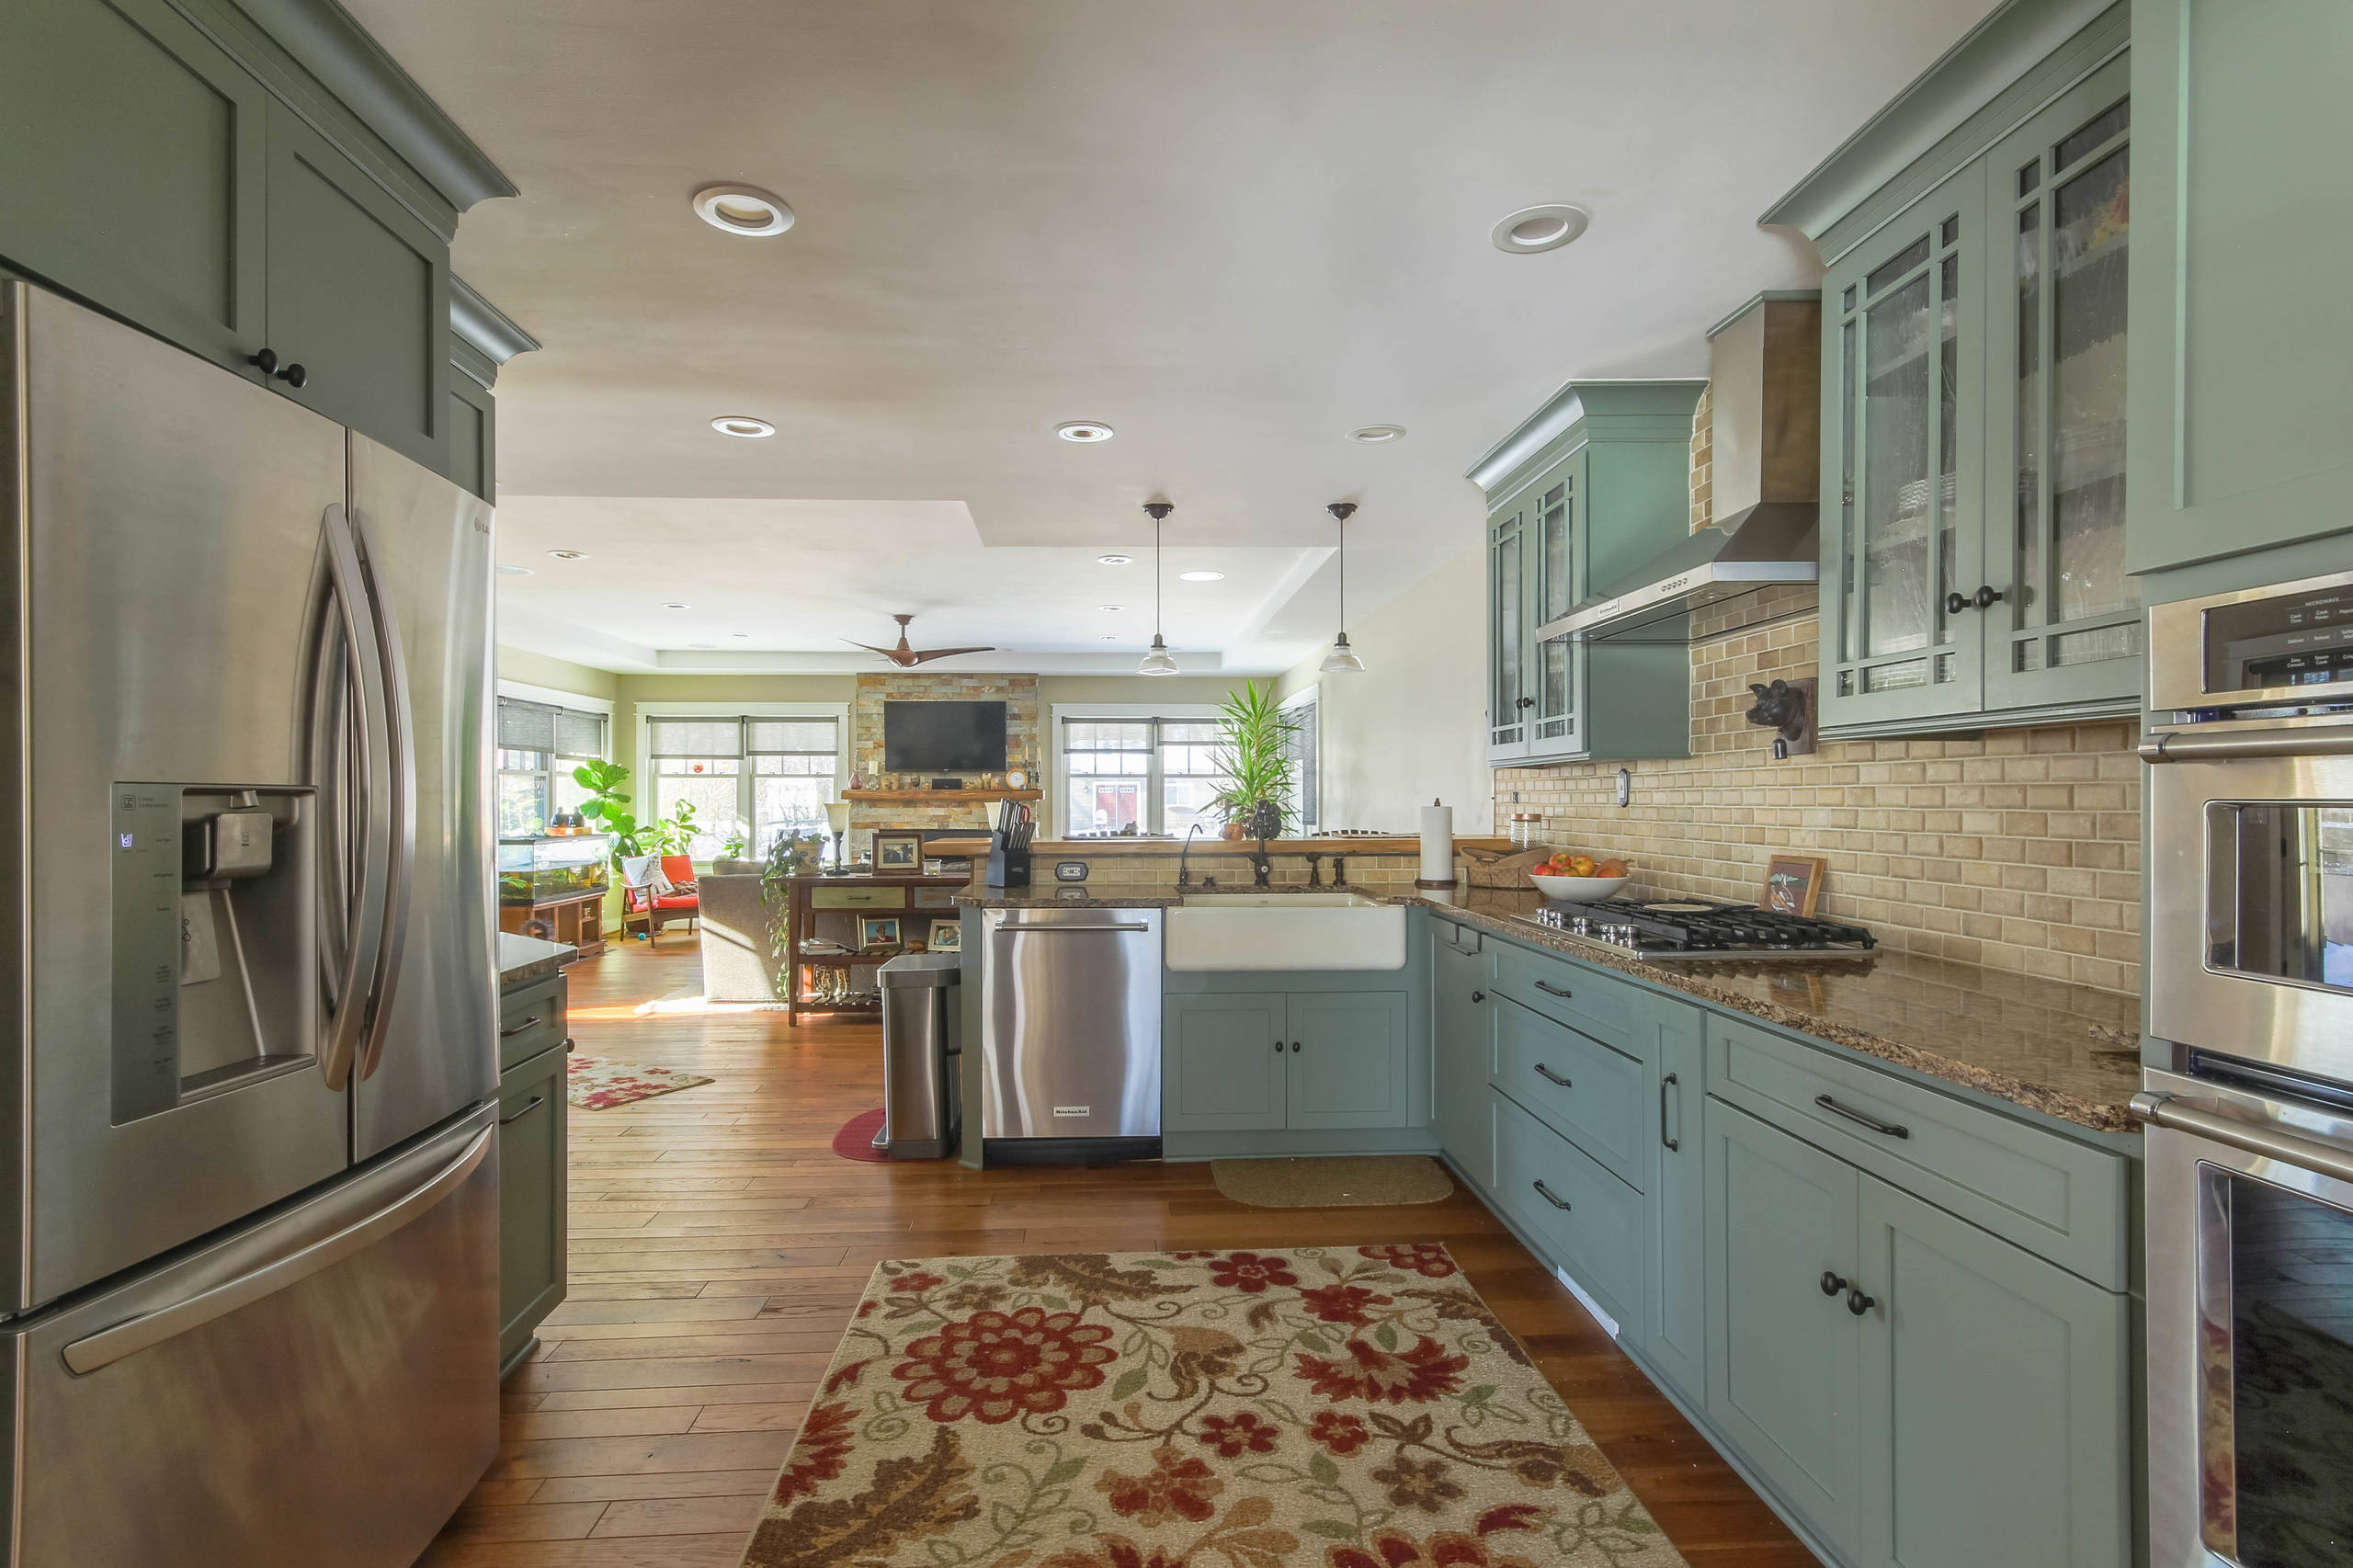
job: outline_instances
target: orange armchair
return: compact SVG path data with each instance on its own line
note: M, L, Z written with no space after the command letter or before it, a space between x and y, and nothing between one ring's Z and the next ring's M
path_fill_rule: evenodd
M623 891L622 934L626 938L633 921L641 923L650 946L663 925L685 920L693 929L699 921L699 903L691 858L682 855L626 858L623 861Z

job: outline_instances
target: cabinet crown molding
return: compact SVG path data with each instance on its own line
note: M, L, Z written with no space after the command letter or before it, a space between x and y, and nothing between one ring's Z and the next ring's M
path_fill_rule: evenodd
M540 349L542 344L460 278L451 275L450 327L460 339L489 360L494 367L504 365L517 355Z
M1577 380L1562 384L1539 408L1466 471L1466 476L1491 496L1522 467L1554 440L1579 425L1612 421L1680 421L1682 434L1687 439L1697 399L1708 382L1703 379Z

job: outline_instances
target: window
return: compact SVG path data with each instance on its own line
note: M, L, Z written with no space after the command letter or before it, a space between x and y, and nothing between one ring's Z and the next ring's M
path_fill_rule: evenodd
M607 716L601 713L502 696L496 701L497 827L503 836L542 833L552 812L575 811L589 794L571 775L581 762L607 757Z
M696 859L716 858L730 839L743 838L747 858L763 858L779 835L823 831L825 822L824 805L837 795L842 723L836 716L652 716L647 721L650 818L670 817L683 801L694 806L696 832L688 851Z
M1213 802L1220 788L1216 721L1204 712L1126 717L1057 717L1061 733L1062 832L1067 835L1135 834L1182 837L1197 824L1204 835L1215 835L1222 824Z
M1284 742L1284 754L1290 766L1291 818L1296 835L1302 837L1314 836L1321 827L1320 790L1320 687L1310 687L1281 703L1282 715L1297 727Z

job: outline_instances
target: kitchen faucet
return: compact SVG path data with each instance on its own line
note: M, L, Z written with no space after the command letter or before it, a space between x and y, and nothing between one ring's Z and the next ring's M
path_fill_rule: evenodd
M1200 824L1197 820L1189 827L1180 852L1180 872L1176 885L1181 890L1191 886L1188 865L1190 846L1193 836L1200 831Z
M1271 868L1271 858L1267 851L1266 840L1259 837L1255 850L1247 852L1253 869L1255 886L1264 889L1269 886Z

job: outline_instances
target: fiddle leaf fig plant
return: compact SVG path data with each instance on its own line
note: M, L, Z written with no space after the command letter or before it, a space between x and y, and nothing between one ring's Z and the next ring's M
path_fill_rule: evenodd
M644 831L628 806L632 797L620 789L628 780L631 770L625 766L599 759L585 761L574 768L574 780L590 793L579 807L582 815L613 836L613 857L616 867L623 857L634 857L646 852L639 843Z
M1301 727L1279 708L1271 680L1264 686L1246 680L1243 689L1230 694L1220 706L1217 761L1221 788L1212 803L1227 824L1239 824L1244 836L1263 839L1280 837L1291 820L1289 743Z

